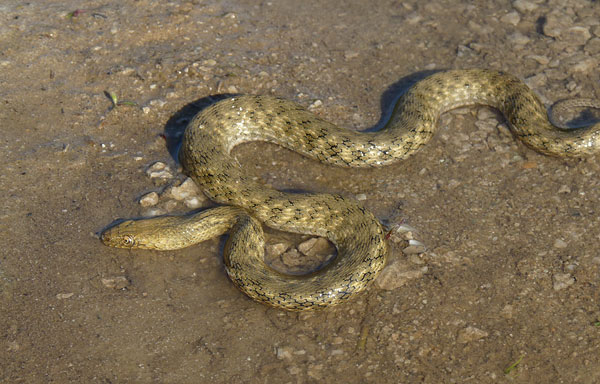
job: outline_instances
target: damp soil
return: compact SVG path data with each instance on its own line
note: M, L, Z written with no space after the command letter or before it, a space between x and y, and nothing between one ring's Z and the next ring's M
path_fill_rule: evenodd
M151 383L600 383L600 157L566 160L542 156L515 141L499 115L483 106L458 110L442 116L436 137L414 157L375 171L330 168L269 144L245 144L235 154L248 172L279 189L339 193L358 200L385 223L410 225L428 251L409 255L394 243L388 262L398 267L401 284L376 284L346 305L311 313L288 313L255 303L238 291L227 278L222 265L222 238L179 251L161 252L111 249L100 244L97 233L118 218L138 217L146 213L138 198L163 188L145 175L149 165L161 160L177 172L172 143L194 112L226 93L270 94L292 99L334 122L355 130L381 126L398 95L412 82L433 71L448 68L486 67L508 71L525 80L546 102L573 97L600 98L600 10L596 1L523 0L486 2L482 7L467 1L233 1L93 1L27 2L4 0L0 6L0 126L2 130L0 186L3 200L0 216L0 381L10 383ZM183 203L170 204L172 213L189 210Z

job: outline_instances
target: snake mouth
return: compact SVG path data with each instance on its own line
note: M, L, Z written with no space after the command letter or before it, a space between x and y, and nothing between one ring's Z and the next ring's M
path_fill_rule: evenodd
M110 229L106 229L100 234L100 238L101 242L105 245L114 247L119 245L119 243L115 241L114 237L111 235L111 231Z
M121 234L115 235L111 227L101 233L100 238L103 244L113 247L120 248L132 248L136 246L139 248L145 248L140 244L138 244L133 236L125 234Z

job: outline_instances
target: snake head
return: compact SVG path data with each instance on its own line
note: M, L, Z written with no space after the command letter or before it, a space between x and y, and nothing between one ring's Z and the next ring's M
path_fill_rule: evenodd
M135 220L127 220L118 222L104 230L100 236L101 241L108 246L119 248L129 248L159 250L168 250L179 249L191 244L178 240L177 234L183 233L184 237L188 231L177 223L184 221L177 216L161 216L152 218Z
M100 238L105 245L118 248L144 248L136 238L135 229L135 221L131 220L127 220L106 229L101 233Z

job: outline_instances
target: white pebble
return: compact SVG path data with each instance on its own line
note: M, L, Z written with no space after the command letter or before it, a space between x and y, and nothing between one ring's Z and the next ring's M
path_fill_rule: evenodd
M561 274L557 274L553 275L553 289L557 291L562 290L567 288L575 283L575 279L569 274L563 273L559 273Z
M324 238L320 237L316 237L307 240L299 244L297 248L303 254L307 256L325 255L331 255L336 252L334 248L329 241Z
M187 208L194 209L201 207L203 205L203 201L201 201L197 196L193 196L184 199L184 204Z
M571 193L571 190L569 186L567 185L563 185L559 188L558 192L559 194L562 193Z
M180 201L192 196L196 196L199 192L198 187L192 179L188 177L181 185L171 187L167 192L167 196Z
M553 245L555 248L562 249L567 248L568 245L564 240L560 239L556 239Z
M484 338L488 336L488 332L482 330L472 326L469 326L459 331L457 339L458 342L464 344Z
M277 348L276 353L276 355L279 360L283 360L283 359L287 360L291 360L292 358L292 353L293 349L290 347L285 346L287 347L281 347Z
M501 17L500 20L504 23L510 24L514 26L516 26L520 21L520 17L518 12L514 11L512 11Z
M122 289L128 286L130 284L129 283L128 279L124 276L115 276L117 277L103 278L101 280L102 284L106 287L108 288L117 289Z
M528 37L519 32L516 32L508 36L508 41L513 44L518 45L525 45L530 42L531 39Z
M165 163L161 162L155 162L146 170L146 174L152 179L158 178L159 179L168 179L172 178L172 174L170 169Z
M406 284L411 280L421 278L428 270L427 266L412 270L408 270L408 266L400 262L395 262L385 267L375 281L376 286L385 290L392 290L400 287Z
M518 10L518 11L523 13L532 11L538 8L538 5L529 1L523 0L515 0L512 4L513 7Z
M312 109L320 107L323 105L322 101L317 99L318 100L316 100L308 106L308 109Z
M278 242L280 243L270 244L270 243L266 245L265 250L268 257L271 258L277 257L284 253L289 247L289 244L284 243L282 242Z
M156 205L159 201L159 197L157 193L155 192L151 192L149 193L144 195L140 198L139 202L143 207L147 207Z
M345 51L344 55L345 57L345 59L350 59L355 58L359 56L359 53L356 51L352 51L348 50L350 51Z

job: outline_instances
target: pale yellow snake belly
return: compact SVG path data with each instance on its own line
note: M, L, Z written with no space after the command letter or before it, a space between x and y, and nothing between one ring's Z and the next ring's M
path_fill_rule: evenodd
M511 75L491 70L472 69L438 72L416 83L399 99L385 128L376 132L356 132L339 128L290 101L268 96L236 96L216 103L197 114L186 128L179 157L185 171L204 191L209 198L224 206L189 215L126 221L103 232L101 239L107 245L126 248L179 249L230 231L224 257L227 272L233 283L253 299L289 310L312 309L340 303L366 287L385 265L387 250L384 230L377 219L357 203L337 195L323 194L290 194L271 189L247 176L230 152L234 146L247 141L266 141L275 143L323 162L345 167L377 167L408 157L433 137L439 115L455 107L476 104L490 105L503 113L515 136L533 149L546 154L558 156L583 156L600 151L600 124L573 130L562 130L552 125L540 100L525 84ZM338 256L320 271L304 276L288 276L275 271L264 264L264 240L261 223L278 230L323 236L331 240L338 250Z

